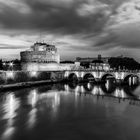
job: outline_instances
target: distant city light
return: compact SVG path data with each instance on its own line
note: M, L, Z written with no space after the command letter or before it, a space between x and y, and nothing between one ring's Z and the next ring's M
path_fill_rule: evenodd
M115 97L124 98L126 98L127 97L124 91L125 90L120 89L116 89L115 93L114 94Z
M65 90L68 92L69 92L69 86L68 85L64 85Z
M29 103L33 106L31 107L35 107L36 104L38 99L38 95L37 90L36 91L35 89L31 91L29 97Z
M13 66L13 62L11 62L10 61L9 66Z
M6 64L4 61L3 65L5 66Z
M31 77L36 77L37 75L37 71L31 71L30 73Z
M85 93L85 90L83 86L81 86L81 93Z
M75 95L79 95L79 93L81 89L80 88L82 87L78 86L75 88Z
M92 88L91 87L91 84L89 82L87 85L88 89Z
M14 78L14 72L11 71L7 71L6 74L7 78Z

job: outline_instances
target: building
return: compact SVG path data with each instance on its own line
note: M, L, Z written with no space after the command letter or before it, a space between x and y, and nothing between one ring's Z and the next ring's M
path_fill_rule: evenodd
M106 71L110 70L110 65L109 64L104 62L101 60L95 60L90 63L90 68L94 70L101 70L99 71L103 70Z
M60 64L60 55L58 53L57 49L54 45L50 45L45 43L36 42L33 46L31 46L29 50L24 51L20 53L21 61L21 66L23 71L55 71L70 70L79 67L79 65L75 64Z
M82 58L78 57L76 58L76 62L79 62L81 66L83 66L85 68L89 68L95 70L105 70L106 71L110 69L110 65L109 65L108 61L110 57L103 57L100 55L97 56L99 57L91 58Z
M30 50L25 51L20 53L21 57L21 61L24 62L32 62L43 63L41 62L46 63L59 63L60 61L60 57L58 53L57 52L57 48L53 45L49 45L45 43L40 43L38 42L36 43L32 46L31 46Z
M54 45L50 45L46 43L38 42L37 42L32 46L31 46L29 50L24 51L20 53L21 61L22 70L27 71L43 71L56 70L58 69L58 65L60 61L60 57L57 51L57 49Z
M99 57L91 57L93 58L89 57L85 58L78 57L76 58L76 62L85 63L91 63L96 60L100 60L104 62L104 63L108 63L108 61L110 57L103 57L100 55L97 56Z

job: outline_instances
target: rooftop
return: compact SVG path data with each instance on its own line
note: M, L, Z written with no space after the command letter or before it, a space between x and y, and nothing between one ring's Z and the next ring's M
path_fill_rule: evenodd
M36 42L36 44L35 42L33 46L42 46L51 47L49 46L54 47L56 46L52 45L51 45L44 42Z

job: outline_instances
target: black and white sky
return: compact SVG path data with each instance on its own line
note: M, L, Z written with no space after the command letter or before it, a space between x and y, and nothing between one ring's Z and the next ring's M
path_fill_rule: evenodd
M43 40L48 43L55 44L58 49L62 59L75 59L75 57L95 57L99 54L102 54L104 56L114 56L123 55L133 57L139 61L140 61L140 0L0 0L0 57L10 59L15 58L19 58L19 52L28 49L34 42L38 41Z

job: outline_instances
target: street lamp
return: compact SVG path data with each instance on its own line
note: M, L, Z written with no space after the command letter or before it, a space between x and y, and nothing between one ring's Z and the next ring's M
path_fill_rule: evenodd
M3 66L6 66L6 64L7 63L3 62Z
M37 72L35 71L33 71L30 73L31 77L36 77L37 76Z
M12 71L13 69L13 64L14 66L13 62L10 62L9 64L9 68L10 66Z
M13 62L10 62L9 65L10 66L12 67L13 66Z
M2 66L3 70L6 70L6 62L2 62Z

